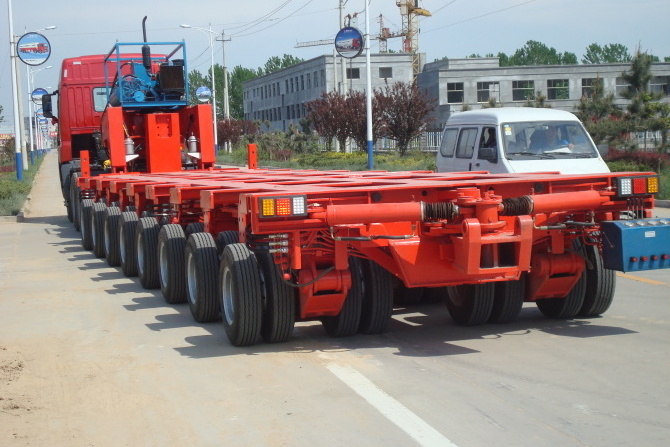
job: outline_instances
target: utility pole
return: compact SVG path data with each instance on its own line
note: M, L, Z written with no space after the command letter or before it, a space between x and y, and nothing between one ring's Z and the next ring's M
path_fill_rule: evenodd
M225 121L230 119L229 100L228 75L227 71L225 47L225 42L231 41L231 37L225 38L225 30L222 30L221 37L216 40L221 41L222 45L223 71L223 93L224 97L223 104L223 112ZM224 142L224 152L231 152L232 150L228 141Z
M17 82L18 78L15 61L19 58L16 53L13 25L12 6L12 1L8 0L8 16L9 26L10 48L10 59L14 57L14 61L10 61L11 71L13 102L15 155L16 172L17 180L23 180L23 163L21 151L22 143L22 137L20 127L21 116L19 111L20 93L17 89Z

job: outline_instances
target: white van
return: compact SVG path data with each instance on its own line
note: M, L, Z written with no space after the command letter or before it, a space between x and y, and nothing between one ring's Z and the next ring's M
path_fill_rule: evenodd
M602 159L591 138L575 115L565 111L543 108L514 107L510 108L494 108L456 113L447 120L437 158L437 172L487 171L494 173L513 173L558 171L564 174L595 173L609 172L607 165Z

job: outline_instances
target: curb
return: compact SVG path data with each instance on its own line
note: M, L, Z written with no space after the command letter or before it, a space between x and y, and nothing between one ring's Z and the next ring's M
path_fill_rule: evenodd
M657 207L670 208L670 200L656 200L654 201L655 207Z

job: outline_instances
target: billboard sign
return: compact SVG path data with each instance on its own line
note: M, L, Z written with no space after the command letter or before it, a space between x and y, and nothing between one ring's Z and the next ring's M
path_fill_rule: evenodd
M41 65L47 61L51 54L51 47L47 38L43 35L39 33L31 32L20 37L16 45L16 49L17 55L22 62L28 65L35 66Z
M202 86L197 88L196 92L196 96L199 101L203 103L208 101L211 98L212 94L211 90L207 87L206 86Z
M36 88L31 94L31 98L34 104L41 105L42 101L42 96L49 93L48 92L48 91L43 88Z
M361 54L364 46L364 39L362 34L358 29L351 27L345 27L338 32L335 38L335 48L339 55L346 58L354 58Z

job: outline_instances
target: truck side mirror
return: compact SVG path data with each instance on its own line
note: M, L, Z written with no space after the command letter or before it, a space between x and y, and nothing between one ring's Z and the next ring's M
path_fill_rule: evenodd
M42 106L43 116L46 118L54 118L52 105L51 94L44 94L46 95L42 95Z
M480 149L479 147L478 158L481 159L486 160L492 163L497 163L498 159L497 152L497 148L493 147L481 147Z

